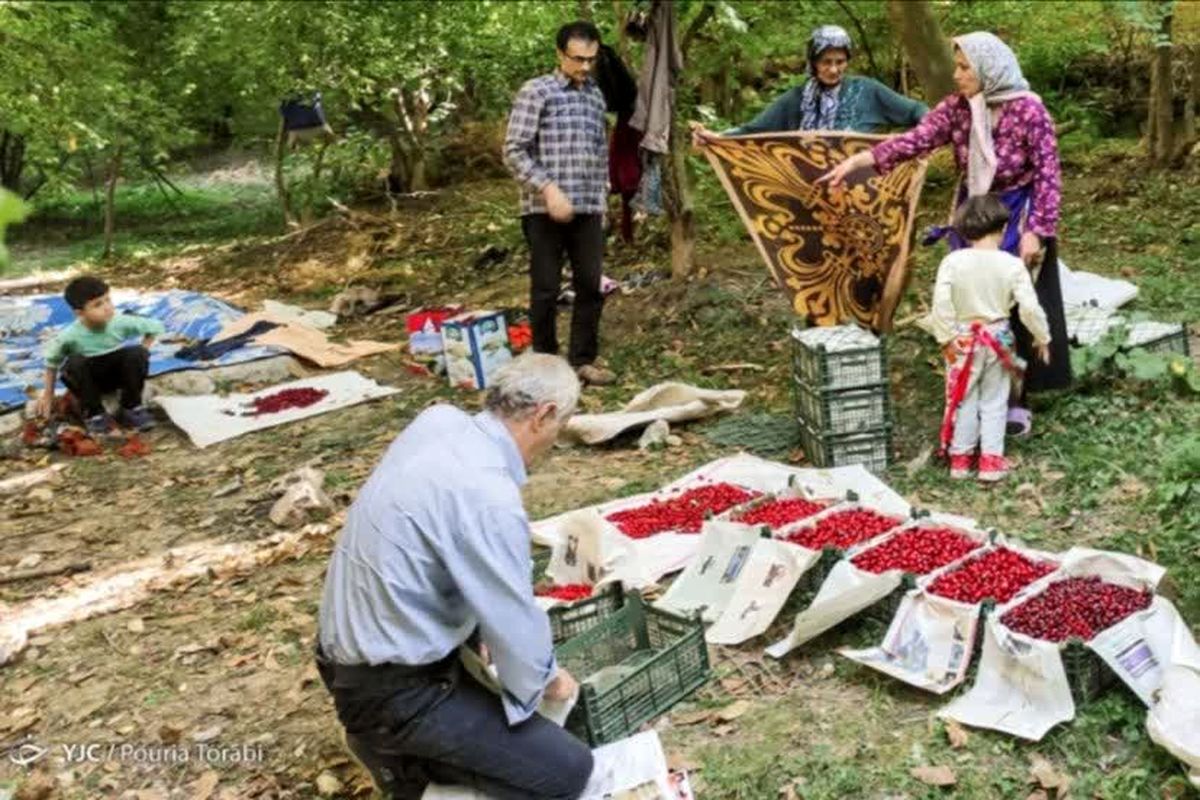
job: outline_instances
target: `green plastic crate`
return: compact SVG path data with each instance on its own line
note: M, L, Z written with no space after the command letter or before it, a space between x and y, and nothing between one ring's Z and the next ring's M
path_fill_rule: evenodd
M798 582L794 592L811 598L818 592L837 562L843 559L844 553L836 548L827 547L822 550L821 556L813 566L803 574Z
M581 680L580 696L567 721L566 728L594 748L629 736L650 720L664 713L708 681L711 673L703 626L699 617L688 618L648 606L637 593L628 594L623 607L556 648L557 663ZM625 673L601 686L587 679L603 669L620 669Z
M621 609L625 603L625 596L620 583L613 583L591 598L553 607L548 611L551 627L553 643L558 644L582 633L598 624Z
M907 592L916 586L914 577L907 573L902 576L901 584L883 598L869 606L860 613L866 618L877 621L886 626L892 622L898 610L901 603Z
M888 382L888 371L885 339L880 339L877 346L831 351L823 345L808 346L797 338L797 331L793 331L792 341L793 376L811 386L829 390L856 388Z
M1061 655L1072 697L1077 707L1093 702L1119 682L1119 678L1102 658L1080 641L1071 640L1062 648Z
M883 472L892 464L892 427L888 425L879 428L849 433L821 433L811 429L800 419L800 437L801 445L809 462L818 467L828 468L860 464L875 475Z
M810 430L832 434L852 433L883 428L891 424L891 407L888 385L884 383L859 388L830 390L813 386L798 378L793 381L793 398L797 416Z
M1126 346L1130 348L1139 348L1151 352L1165 355L1176 354L1186 357L1190 357L1190 347L1187 327L1181 324L1178 329L1153 338L1146 339L1135 344L1131 342Z
M552 554L552 549L543 547L535 547L531 555L533 567L532 578L535 585L544 578L550 562Z

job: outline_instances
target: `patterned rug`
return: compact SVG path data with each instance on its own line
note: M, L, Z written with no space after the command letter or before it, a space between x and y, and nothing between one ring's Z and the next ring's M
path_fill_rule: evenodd
M795 312L820 326L853 321L878 330L887 330L907 279L907 260L913 223L926 166L923 161L907 162L883 177L871 170L858 170L836 191L814 181L839 162L887 137L853 133L811 132L727 137L713 143L704 150L779 286L785 290Z

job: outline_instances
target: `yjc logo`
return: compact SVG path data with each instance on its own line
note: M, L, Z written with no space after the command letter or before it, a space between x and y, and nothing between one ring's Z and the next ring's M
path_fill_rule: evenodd
M8 756L11 762L19 766L25 766L30 765L38 761L50 752L50 748L40 746L32 742L25 742L20 744L12 746L8 752Z

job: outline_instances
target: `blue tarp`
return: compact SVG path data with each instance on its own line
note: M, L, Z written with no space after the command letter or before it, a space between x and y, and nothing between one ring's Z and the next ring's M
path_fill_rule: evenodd
M25 405L27 387L40 388L45 367L43 352L46 343L76 317L61 295L0 297L0 412ZM113 300L119 312L156 318L162 321L168 333L195 339L212 338L227 324L241 316L243 312L224 302L199 292L175 291L142 293L113 291ZM258 360L286 352L278 348L252 345L234 351L213 362L197 362L178 359L173 356L183 345L178 342L164 343L160 338L151 349L150 376L188 369L200 369Z

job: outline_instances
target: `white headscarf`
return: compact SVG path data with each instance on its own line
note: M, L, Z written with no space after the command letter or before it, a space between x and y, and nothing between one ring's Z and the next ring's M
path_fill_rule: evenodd
M1040 98L1030 91L1015 54L1001 39L988 32L973 32L953 39L954 43L963 54L973 69L981 85L981 91L969 98L971 114L971 128L969 140L967 178L968 193L972 196L986 194L990 191L995 174L997 161L993 144L991 107L1022 97Z

